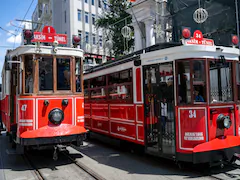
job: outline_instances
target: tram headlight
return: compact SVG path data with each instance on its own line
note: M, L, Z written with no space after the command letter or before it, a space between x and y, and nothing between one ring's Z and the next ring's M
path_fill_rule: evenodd
M224 121L223 123L225 128L229 129L231 125L231 121L229 117L230 116L225 116Z
M230 128L232 123L229 116L226 116L222 114L220 114L217 119L217 127L220 129L225 129L223 128L229 129Z
M62 110L56 108L56 109L51 110L49 113L48 117L50 122L57 125L61 123L62 122L64 118L64 114Z

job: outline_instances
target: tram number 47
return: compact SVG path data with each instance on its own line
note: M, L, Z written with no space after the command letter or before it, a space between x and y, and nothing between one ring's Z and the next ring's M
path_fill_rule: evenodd
M196 118L196 110L189 110L189 118Z
M23 104L21 107L21 111L26 111L27 107L27 104Z

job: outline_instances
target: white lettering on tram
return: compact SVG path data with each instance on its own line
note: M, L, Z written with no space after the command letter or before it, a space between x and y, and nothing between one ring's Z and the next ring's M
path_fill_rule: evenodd
M184 139L184 140L189 141L197 141L204 140L203 132L185 132Z
M117 130L122 132L126 132L128 130L124 127L119 127L118 125Z
M37 40L46 40L46 36L42 34L34 34L34 39Z
M57 41L66 42L66 41L65 37L61 36L63 37L59 36L54 36L55 41Z

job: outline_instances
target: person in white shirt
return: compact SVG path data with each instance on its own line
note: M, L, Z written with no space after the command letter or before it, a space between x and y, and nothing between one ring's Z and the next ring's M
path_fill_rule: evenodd
M166 97L165 99L164 97L163 102L161 102L161 121L162 129L162 133L165 134L165 129L167 117L168 117L167 112L167 106Z

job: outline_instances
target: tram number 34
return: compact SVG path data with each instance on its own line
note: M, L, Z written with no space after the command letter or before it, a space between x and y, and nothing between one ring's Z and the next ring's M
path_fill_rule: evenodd
M27 107L27 104L23 104L21 107L21 111L26 111Z
M196 118L196 110L189 110L189 118Z

